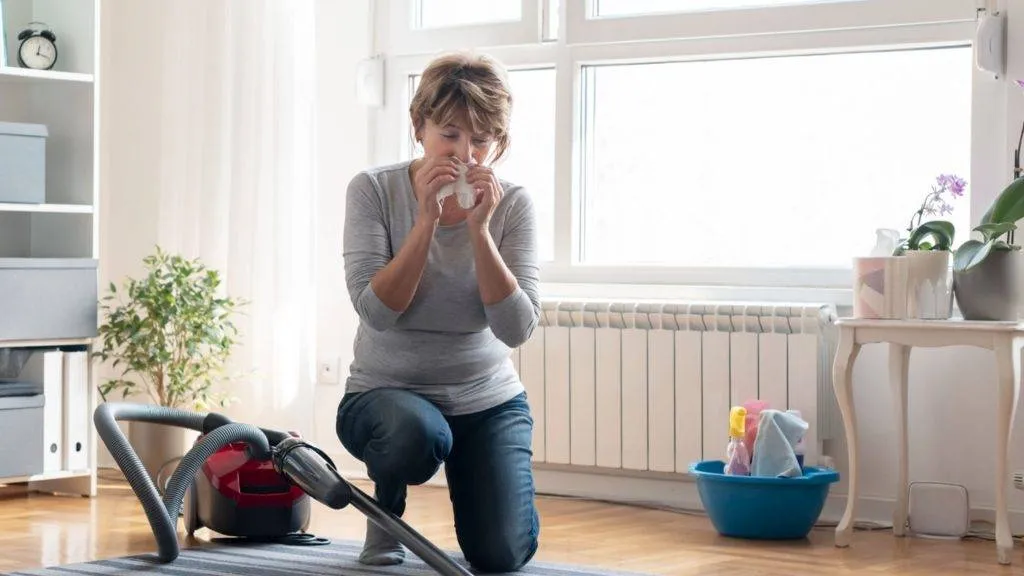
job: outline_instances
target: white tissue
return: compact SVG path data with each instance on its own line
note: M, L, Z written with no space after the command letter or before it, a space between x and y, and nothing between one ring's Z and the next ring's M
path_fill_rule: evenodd
M899 235L898 231L890 229L876 229L876 243L870 254L870 257L885 257L892 256L899 242Z
M439 192L438 199L443 200L452 194L456 195L459 206L464 209L470 209L474 207L476 203L476 195L471 185L467 184L466 177L468 169L468 165L460 163L458 166L459 176L455 182L443 186Z

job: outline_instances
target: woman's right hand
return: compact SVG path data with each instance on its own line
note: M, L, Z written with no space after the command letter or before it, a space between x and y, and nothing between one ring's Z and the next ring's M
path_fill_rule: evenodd
M425 157L414 174L413 181L414 192L418 201L419 209L418 220L431 224L436 223L440 217L442 209L442 202L438 200L438 194L442 187L455 181L459 175L454 159L446 157Z

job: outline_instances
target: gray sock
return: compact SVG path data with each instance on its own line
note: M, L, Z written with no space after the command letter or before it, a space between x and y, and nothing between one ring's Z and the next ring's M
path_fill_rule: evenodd
M367 519L367 531L363 549L358 560L363 564L380 566L401 564L404 560L405 554L403 546L393 537L371 520Z

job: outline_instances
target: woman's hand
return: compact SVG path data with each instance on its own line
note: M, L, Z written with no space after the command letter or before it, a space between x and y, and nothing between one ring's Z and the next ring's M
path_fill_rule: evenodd
M442 202L438 200L438 193L442 187L455 181L459 175L453 159L446 157L426 157L414 172L413 183L414 192L418 201L419 211L417 223L423 222L433 225L439 220L442 210Z
M476 194L476 206L467 212L467 220L473 231L487 232L491 217L503 194L503 188L491 168L481 165L474 165L469 167L466 177L467 183L472 186Z

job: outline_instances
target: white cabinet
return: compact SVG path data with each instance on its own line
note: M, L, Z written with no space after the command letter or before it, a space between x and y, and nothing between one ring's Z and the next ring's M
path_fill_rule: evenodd
M38 204L0 203L0 259L99 260L99 105L99 25L101 0L2 0L8 62L0 68L0 122L45 124L48 134L46 145L45 202ZM28 482L38 490L94 495L96 490L96 437L91 417L98 399L92 362L85 362L85 396L71 403L59 398L63 424L87 422L88 434L82 446L84 458L63 459L57 470L51 463L44 472L29 476L0 478L0 484ZM53 70L32 70L19 67L17 56L20 32L34 23L42 23L55 34L58 54ZM58 334L49 339L0 339L0 348L66 347L90 353L96 341L76 335L65 338Z

